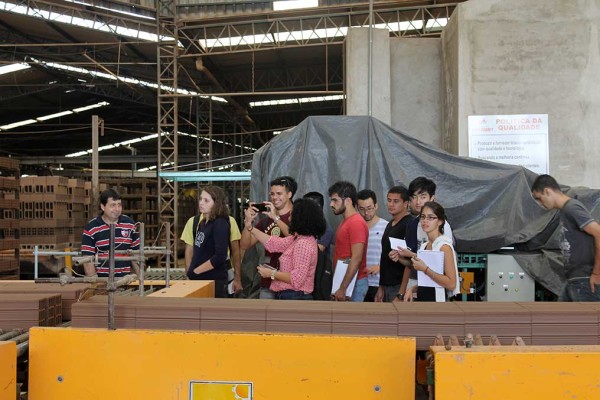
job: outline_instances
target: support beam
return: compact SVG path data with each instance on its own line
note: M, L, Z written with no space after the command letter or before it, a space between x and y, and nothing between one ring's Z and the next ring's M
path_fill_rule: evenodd
M159 176L165 167L177 172L178 166L178 99L174 94L178 87L178 32L175 0L157 0L157 22L156 31L160 38L157 48L157 77L158 89L157 104L158 108L157 123L159 137L158 142L158 163L157 168ZM163 228L163 235L168 238L175 238L165 245L173 255L171 262L174 264L168 267L175 267L178 255L177 251L178 223L177 203L178 186L176 181L159 178L158 183L158 198L160 221L171 229L168 235ZM165 90L165 88L172 88L172 90Z

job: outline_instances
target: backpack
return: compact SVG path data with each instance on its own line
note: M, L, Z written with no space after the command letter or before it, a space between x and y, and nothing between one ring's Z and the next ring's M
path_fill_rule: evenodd
M318 252L318 259L315 271L314 283L313 300L330 300L331 298L332 283L333 277L333 270L331 258L329 256L326 252L319 249Z

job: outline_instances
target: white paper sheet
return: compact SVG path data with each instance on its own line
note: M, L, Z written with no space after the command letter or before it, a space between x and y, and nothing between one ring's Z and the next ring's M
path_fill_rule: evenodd
M331 294L334 294L340 287L349 265L349 260L341 259L337 261L333 278L332 289ZM351 297L355 286L358 270L357 270L352 280L348 286L346 292L346 297Z
M444 251L419 250L416 256L420 259L433 271L440 274L444 274ZM433 281L431 278L422 271L418 271L417 277L418 279L418 286L427 287L442 287L442 286Z
M391 247L392 250L397 250L399 246L400 247L406 249L407 247L406 241L405 240L391 237L389 238Z

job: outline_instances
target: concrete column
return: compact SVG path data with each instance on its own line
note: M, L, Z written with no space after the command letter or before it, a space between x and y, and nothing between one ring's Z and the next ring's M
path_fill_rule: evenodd
M369 62L368 58L369 28L351 28L348 32L346 43L346 85L347 100L346 105L347 115L368 115L368 89L369 85L368 76ZM391 124L390 89L390 46L389 31L385 29L373 29L373 59L372 82L372 116L387 124Z
M550 172L560 183L600 188L600 109L600 6L598 0L479 0L460 3L443 33L443 64L445 92L444 116L449 140L447 149L461 155L468 155L467 116L472 115L521 114L549 114L549 146Z
M438 148L442 147L442 130L441 81L441 40L437 38L392 38L390 42L391 50L391 127Z

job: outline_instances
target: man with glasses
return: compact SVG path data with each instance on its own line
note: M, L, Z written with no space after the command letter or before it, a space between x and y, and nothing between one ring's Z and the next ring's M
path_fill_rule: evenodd
M337 264L338 260L349 259L348 268L339 289L332 295L335 301L346 301L346 291L355 274L357 274L356 283L350 301L360 302L364 300L368 287L366 263L366 255L369 232L368 226L361 216L356 212L357 192L355 187L352 183L345 181L340 181L331 186L328 191L330 199L330 206L334 214L343 216L343 220L336 233L334 257L333 266Z
M267 207L267 211L261 213L267 217L262 219L254 226L254 221L259 212L254 202L250 202L249 206L244 212L244 219L245 225L249 224L252 225L250 229L243 229L240 242L241 249L245 251L256 245L258 241L249 231L256 228L265 233L272 236L289 236L289 220L292 209L293 197L297 189L297 184L295 180L287 175L273 179L270 183L270 202L262 203ZM271 279L264 277L261 281L261 288L259 298L264 299L274 299L274 294L270 289ZM268 265L275 269L279 269L279 258L282 253L272 253L265 251L265 257L268 257Z
M396 250L392 250L390 256L394 261L398 256L403 258L398 260L405 265L405 270L402 284L400 289L400 293L404 294L407 288L417 285L417 271L412 266L411 258L415 256L421 244L427 240L427 236L421 226L419 218L415 218L407 227L406 236L407 249ZM408 191L410 198L410 205L413 215L419 216L425 203L435 200L436 184L431 180L425 177L416 177L409 185ZM451 228L447 220L445 221L443 235L449 238L454 242Z
M373 302L379 287L380 272L380 260L382 248L382 237L388 221L377 216L378 206L375 192L369 189L365 189L358 192L357 197L358 211L367 224L369 232L366 257L368 288L364 301L369 302Z

